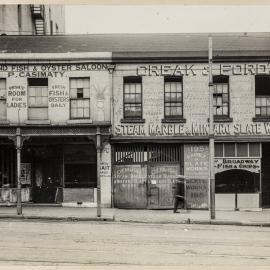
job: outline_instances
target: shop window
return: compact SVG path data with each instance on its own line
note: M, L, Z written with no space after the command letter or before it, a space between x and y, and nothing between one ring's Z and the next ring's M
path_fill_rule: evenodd
M29 78L28 81L28 116L29 120L47 120L48 118L48 78Z
M71 78L70 81L70 118L73 119L89 119L90 117L90 79L88 78Z
M225 157L235 157L235 144L233 143L227 143L225 144L224 145L224 153Z
M165 118L171 118L175 119L184 117L183 116L183 92L182 77L165 77L164 80L164 114Z
M223 157L223 144L217 143L219 144L215 144L215 157Z
M140 77L124 77L124 119L141 119L142 117L142 78Z
M259 182L260 177L259 174L248 172L250 171L240 170L229 170L216 174L215 179L215 192L218 193L252 193L259 192L260 180Z
M96 187L97 180L96 168L96 164L65 164L65 187L68 188L85 188Z
M260 158L261 156L261 148L260 143L215 143L215 156L216 158L223 157L227 158L234 157L256 157Z
M256 101L255 103L256 117L270 117L270 78L269 74L268 76L257 75L259 76L255 76L255 96Z
M249 156L252 157L259 157L261 156L260 143L250 143L249 146Z
M229 77L227 76L213 76L214 89L213 96L213 105L214 115L215 119L224 118L228 118L229 116Z
M240 157L248 157L248 143L238 143L237 146L237 156Z
M0 121L2 120L6 120L7 114L6 97L6 79L0 78Z

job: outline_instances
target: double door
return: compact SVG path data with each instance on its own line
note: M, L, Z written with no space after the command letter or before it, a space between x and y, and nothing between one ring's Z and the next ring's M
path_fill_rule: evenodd
M137 164L115 165L113 169L114 195L114 206L118 208L150 209L169 209L173 207L174 193L174 184L176 175L180 175L180 162L174 163L147 163Z

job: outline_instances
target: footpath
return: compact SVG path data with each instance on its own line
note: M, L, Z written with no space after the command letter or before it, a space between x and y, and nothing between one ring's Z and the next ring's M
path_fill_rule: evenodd
M54 206L32 205L23 206L23 211L22 215L17 215L16 206L0 206L0 220L16 219L25 220L36 220L59 221L87 221L128 222L149 223L166 224L171 223L178 224L203 224L224 225L261 226L270 227L270 210L252 211L216 211L216 218L211 220L209 211L203 210L180 210L180 213L175 213L171 210L134 210L110 208L102 208L101 213L101 217L97 217L97 213L96 208L84 207L70 207Z

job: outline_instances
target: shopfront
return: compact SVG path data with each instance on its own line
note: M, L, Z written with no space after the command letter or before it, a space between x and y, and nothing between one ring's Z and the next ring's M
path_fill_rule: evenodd
M114 206L120 208L137 208L160 209L172 208L173 206L175 176L182 173L183 163L183 147L181 144L133 143L131 144L114 144L113 182L114 184Z
M216 205L217 209L224 209L228 208L232 209L259 208L261 207L261 195L262 191L261 180L261 171L262 173L261 161L262 157L261 152L261 143L248 143L243 142L239 143L215 143L215 173Z

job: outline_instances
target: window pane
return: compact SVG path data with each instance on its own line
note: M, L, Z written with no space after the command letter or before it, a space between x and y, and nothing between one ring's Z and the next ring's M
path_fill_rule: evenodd
M260 144L258 143L249 143L249 156L252 157L260 157Z
M223 114L224 116L228 116L229 115L228 112L228 108L229 107L225 106L223 108Z
M256 106L260 106L261 104L261 98L257 97L256 98Z
M0 89L6 89L6 79L5 78L1 78L0 81Z
M224 146L225 153L225 157L235 157L235 144L233 143L225 143Z
M83 97L86 98L90 98L90 89L88 88L84 88L83 91Z
M6 98L6 89L1 89L0 87L0 98Z
M29 119L32 120L44 120L48 119L48 108L29 108L28 113L29 111Z
M89 108L85 108L84 111L84 116L85 118L89 118L90 114L89 112Z
M261 114L262 116L266 116L267 111L266 108L267 107L262 107L261 110Z
M77 98L77 89L73 88L71 88L70 91L70 98Z
M216 143L215 146L215 157L223 157L223 144L221 143Z
M238 143L236 144L237 148L237 156L240 157L248 157L248 144L246 143Z

